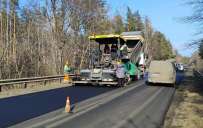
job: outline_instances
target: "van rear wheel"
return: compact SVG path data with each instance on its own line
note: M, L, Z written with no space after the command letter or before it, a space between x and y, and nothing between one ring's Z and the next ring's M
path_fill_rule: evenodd
M174 83L173 86L176 90L178 88L176 83Z

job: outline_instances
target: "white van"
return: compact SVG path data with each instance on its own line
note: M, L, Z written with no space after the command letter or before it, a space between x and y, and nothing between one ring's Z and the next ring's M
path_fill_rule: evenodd
M147 82L152 83L158 83L173 84L174 86L176 79L176 71L173 64L171 62L165 61L153 61L150 63L148 75L148 79Z

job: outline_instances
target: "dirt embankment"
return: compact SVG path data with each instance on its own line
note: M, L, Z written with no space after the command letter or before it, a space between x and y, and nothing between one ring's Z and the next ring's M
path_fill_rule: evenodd
M203 80L199 80L195 78L190 74L186 74L186 77L182 84L181 84L177 90L172 104L167 114L164 126L164 128L203 128Z

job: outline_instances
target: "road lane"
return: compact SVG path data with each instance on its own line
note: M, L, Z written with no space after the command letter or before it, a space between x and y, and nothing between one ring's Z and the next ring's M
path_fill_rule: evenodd
M15 124L44 114L52 111L56 110L65 106L66 96L70 96L71 100L71 104L73 104L98 95L106 92L109 91L116 89L117 88L101 87L94 87L80 86L78 87L69 87L57 89L41 92L24 95L0 99L0 127L7 127Z
M163 89L155 99L149 104L145 106L142 110L135 114L133 111L131 115L130 115L128 119L126 119L124 123L118 127L116 128L162 128L163 123L165 119L166 113L167 112L173 98L174 92L175 94L175 89L171 87L163 87Z
M141 90L146 86L142 86L144 85L144 81L138 81L124 88L119 88L112 91L107 92L102 94L88 99L78 103L74 104L74 113L70 114L66 113L64 113L64 107L55 111L51 112L41 116L28 120L13 126L11 127L16 128L21 128L34 127L38 127L55 122L62 120L65 118L75 118L76 116L86 112L92 109L108 102L115 98L124 94L133 89L136 89L138 93L140 89Z
M78 112L71 114L66 114L62 113L62 109L65 105L65 100L67 95L64 96L64 100L61 108L59 112L54 113L52 112L48 114L43 115L42 118L37 117L37 118L26 121L17 125L19 128L33 126L36 124L41 124L35 126L39 127L68 127L89 127L87 128L96 127L110 127L117 126L117 123L123 121L125 122L120 124L126 124L126 119L128 122L129 116L138 111L144 110L149 112L147 114L150 114L151 111L156 113L160 107L161 111L159 115L151 114L152 115L156 115L156 121L163 117L164 113L168 108L169 102L172 98L173 93L175 89L169 87L155 86L151 86L143 85L144 81L139 81L126 87L117 89L113 88L99 87L76 87L75 93L79 93L79 99L72 94L74 98L72 104L77 103L82 103L79 101L83 101L86 105L87 102L88 104L92 102L96 103L98 97L100 100L105 94L108 98L111 97L115 97L111 100L105 103L105 96L102 100L103 103L96 107L92 107L87 111ZM130 120L131 121L139 121L140 125L142 125L143 120L146 121L146 114L141 113L140 112L142 119ZM56 116L61 114L63 118L62 118L44 123L43 122ZM148 107L152 109L146 109L143 105L151 103L150 99L154 99L155 104L152 103L153 107ZM125 90L130 90L123 94L116 97L112 95L123 92ZM95 94L86 94L88 95L80 98L81 94L85 94L90 91ZM52 98L49 98L49 104L52 100ZM129 122L126 125L132 126ZM94 96L96 98L89 98ZM86 103L85 98L88 99ZM160 101L165 100L164 103ZM71 95L70 90L68 91ZM58 94L62 94L58 92ZM133 88L136 87L138 88ZM73 88L75 87L70 87ZM11 125L6 125L9 126Z
M122 96L116 98L116 99L90 111L75 118L70 120L64 119L64 120L47 125L47 127L59 127L63 128L68 127L75 128L79 127L88 128L95 128L95 127L99 128L108 127L112 127L121 121L127 119L129 115L147 101L152 96L158 91L160 92L160 91L164 90L164 87L155 87L143 85L144 87L140 90L133 90L127 93Z

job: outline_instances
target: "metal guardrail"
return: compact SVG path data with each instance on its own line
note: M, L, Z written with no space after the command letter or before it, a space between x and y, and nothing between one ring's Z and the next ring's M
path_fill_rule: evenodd
M51 76L37 77L27 78L11 79L0 80L0 92L2 91L2 87L8 86L15 85L23 84L25 89L26 87L27 89L28 83L32 83L43 82L44 85L46 85L48 81L57 80L59 80L60 84L62 80L63 77L64 79L64 75L57 75L55 76ZM68 74L71 76L69 77L73 77L76 75L72 74Z

